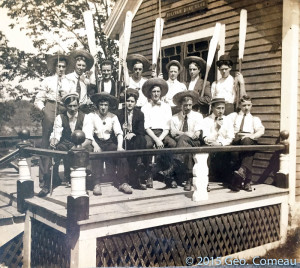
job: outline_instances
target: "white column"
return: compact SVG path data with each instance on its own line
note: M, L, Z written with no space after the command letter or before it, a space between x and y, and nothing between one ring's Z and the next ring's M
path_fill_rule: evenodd
M192 198L193 201L197 201L206 200L208 199L207 185L208 187L208 175L209 171L207 163L208 155L207 153L204 153L200 154L194 154L193 158L195 163L194 167L193 168L193 182L194 192Z
M71 196L75 198L81 196L87 196L86 189L86 169L85 167L81 167L79 168L71 168Z
M31 217L26 212L25 221L24 229L23 244L23 267L26 268L30 268L31 266L31 227L32 229Z
M22 157L18 159L19 175L19 180L22 182L29 180L32 180L31 177L31 158L24 158Z

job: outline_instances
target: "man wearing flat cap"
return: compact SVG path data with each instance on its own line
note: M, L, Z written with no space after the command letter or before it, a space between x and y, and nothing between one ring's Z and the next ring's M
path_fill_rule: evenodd
M139 97L138 91L134 89L128 88L126 92L125 107L122 109L117 111L116 114L118 118L122 128L124 135L124 144L125 150L129 150L146 149L146 144L144 124L144 114L140 110L135 107L137 101ZM146 190L145 186L141 184L142 171L144 171L145 166L143 165L141 157L128 157L127 161L129 165L129 183L133 188L142 190Z
M117 98L105 92L101 92L93 95L91 99L97 107L96 113L91 113L92 122L94 131L94 137L95 143L93 143L94 148L94 152L109 151L123 151L123 132L119 121L116 115L108 111L114 109L118 106L118 102ZM124 168L126 164L124 163L124 159L120 159L116 160L105 159L106 168L114 173L118 167L117 176L114 181L114 185L122 192L127 194L131 194L132 190L126 181ZM101 167L103 167L103 161L101 160L94 169L95 161L91 164L93 165L92 171L96 174L93 175L94 179L94 184L93 195L102 195L100 183L102 171L98 172L94 172Z
M65 110L61 100L64 95L73 91L71 81L66 78L65 74L66 68L69 63L69 59L66 55L58 54L57 55L49 56L47 59L47 68L53 75L45 78L42 82L38 93L35 100L34 105L37 108L43 113L42 130L42 139L41 148L48 149L50 144L49 142L49 138L52 131L55 117L55 109L57 114ZM44 183L44 176L48 176L48 168L51 161L50 157L42 156L41 155L39 165L39 173L40 187L43 187Z
M150 101L143 106L141 110L144 114L145 118L145 122L144 124L146 132L145 139L146 137L146 148L148 149L159 148L157 149L168 148L172 148L176 146L176 142L168 135L170 130L170 125L172 114L170 105L167 104L161 101L161 98L167 94L168 90L168 86L165 80L158 78L151 78L145 82L142 88L143 93ZM149 177L148 183L147 184L149 188L153 187L153 178ZM154 174L149 173L150 176Z
M168 69L168 73L169 79L168 77L167 83L169 88L168 92L165 97L162 98L164 102L168 103L171 107L172 111L172 115L180 111L180 107L178 107L174 104L173 99L174 95L175 95L180 92L185 91L187 90L186 85L182 83L177 80L178 76L182 71L182 67L180 63L176 60L171 60L166 66L167 71Z
M194 109L195 109L199 110L201 114L205 116L208 114L209 110L209 103L211 99L211 95L210 82L206 80L206 84L205 84L203 97L201 97L203 86L204 81L201 77L201 72L204 72L206 67L206 62L201 57L195 56L190 56L184 59L184 65L185 67L188 71L191 79L190 82L185 83L188 90L193 90L200 95L197 104L195 104Z
M211 106L212 114L203 120L203 139L206 145L211 146L223 146L230 145L235 137L233 125L232 120L224 115L225 109L225 98L214 98L211 102ZM230 153L224 152L226 153L216 153L210 154L210 178L213 179L225 182L225 183L229 182L231 174L230 165Z
M197 147L201 146L201 134L203 127L203 116L199 113L192 110L193 105L198 102L199 96L197 92L191 91L184 91L176 94L173 99L174 104L181 108L181 112L173 115L171 122L171 135L177 142L176 148L193 147ZM187 176L187 180L184 189L190 192L191 188L192 174L192 170L194 165L193 160L193 154L186 154L180 155L180 154L175 157L187 166L186 172Z
M132 54L128 56L126 60L128 69L132 72L132 75L129 80L129 88L132 88L138 90L139 94L139 98L136 105L137 107L141 107L148 102L147 98L142 94L142 90L143 84L148 80L142 76L143 72L149 70L150 66L150 62L142 55L138 54Z
M222 76L219 80L214 82L211 89L213 99L216 96L225 98L225 115L232 113L236 110L238 100L236 99L242 96L246 95L245 84L243 75L237 71L235 79L230 74L231 68L232 70L233 63L229 55L222 55L216 63L220 72Z
M70 54L70 58L71 62L67 72L70 72L66 76L72 83L73 91L78 93L79 97L79 101L80 109L81 110L87 113L89 112L87 106L91 104L88 94L88 86L91 84L95 84L94 80L92 76L88 77L86 76L86 72L92 68L94 64L94 59L91 54L84 50L75 50Z
M74 145L71 138L71 134L76 130L82 130L85 134L86 138L82 146L92 152L91 144L93 139L93 130L91 121L89 116L79 111L78 112L79 104L79 97L77 93L71 93L64 96L63 100L66 110L65 112L58 115L55 119L53 130L50 137L50 146L58 150L65 151L69 151ZM64 160L64 182L70 184L70 163L67 157ZM46 181L44 186L38 195L41 197L45 196L49 193L50 185L50 176L48 176L48 180ZM58 168L60 159L56 159L56 163L54 167L54 173L55 178L58 177ZM50 167L49 165L48 174L50 173Z
M101 70L102 78L99 83L97 92L106 92L113 96L117 97L117 87L116 83L112 77L113 64L112 61L108 60L104 60L100 65Z

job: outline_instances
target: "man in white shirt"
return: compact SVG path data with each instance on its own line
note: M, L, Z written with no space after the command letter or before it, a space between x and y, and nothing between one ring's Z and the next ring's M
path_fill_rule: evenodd
M265 129L261 122L260 118L256 117L251 114L252 102L251 98L245 94L240 100L240 106L241 110L238 114L235 119L234 126L234 131L236 135L235 139L233 141L233 145L253 145L257 144L257 140L264 134ZM239 158L238 169L234 173L234 179L232 187L232 190L237 191L241 189L248 191L252 191L251 184L252 171L252 167L254 152L245 152L237 153Z
M142 90L143 84L148 80L142 76L142 75L144 71L148 71L150 67L150 62L143 55L137 54L132 54L128 56L126 60L128 69L132 72L132 75L129 80L129 86L127 87L138 90L139 94L139 98L136 105L137 107L141 107L148 102L147 98L145 96L142 92Z
M219 80L213 83L211 89L212 94L212 98L221 97L225 98L225 115L228 115L236 110L235 108L236 98L240 96L246 95L244 78L242 74L237 71L235 79L230 74L232 67L233 63L231 60L229 55L222 55L216 63L220 72L222 76ZM239 90L239 92L236 91Z
M71 63L69 67L67 72L70 72L66 76L72 83L73 92L77 92L79 95L79 100L80 110L86 113L90 113L89 107L92 103L89 98L87 89L90 84L95 84L95 80L92 75L86 75L86 72L92 68L94 64L94 59L91 54L84 50L74 50L70 55Z
M49 138L52 131L55 117L55 111L57 115L61 112L65 111L62 101L62 97L68 93L72 92L72 85L70 81L66 78L65 73L67 66L69 63L69 58L64 55L54 55L47 58L47 67L50 72L55 74L49 77L46 77L42 82L34 103L34 106L38 109L43 112L42 131L42 139L41 148L48 149L50 144L49 142ZM51 157L41 156L39 164L39 175L40 187L43 187L45 179L44 176L48 176L48 170L51 163Z
M167 83L169 88L168 92L166 96L162 98L162 100L170 105L172 110L172 114L175 114L179 112L181 108L176 106L173 101L173 97L178 93L187 90L186 85L182 83L177 80L178 76L182 71L183 68L179 62L175 60L172 60L166 65L166 69L168 70L169 79L168 77Z
M211 106L212 114L203 120L203 139L206 145L211 146L223 146L230 145L234 138L234 131L232 121L224 115L225 109L225 98L214 98L211 102ZM210 171L210 179L219 180L224 181L222 182L227 183L231 180L230 157L230 153L219 152L210 154L210 162L209 167Z
M203 116L199 113L192 110L193 105L198 101L199 96L196 92L192 91L185 91L178 93L174 96L173 100L176 105L181 108L181 112L173 115L171 122L171 135L177 142L177 148L192 147L197 147L201 146L201 134L203 127ZM187 180L184 189L190 191L191 189L192 171L194 163L193 162L193 154L177 154L176 158L186 165L187 169L186 172L187 176Z
M117 87L116 83L113 79L112 77L112 73L113 63L109 60L104 60L101 64L100 66L102 75L102 78L99 83L98 88L98 92L106 92L113 96L117 97Z
M78 112L79 102L79 97L77 93L71 93L66 95L63 99L64 104L66 108L66 112L60 114L56 117L54 122L53 131L50 137L50 146L58 150L65 151L69 151L74 145L71 138L71 134L76 130L81 130L85 133L86 139L82 145L82 146L92 152L91 144L93 137L92 126L90 118L82 112ZM49 165L47 175L48 173L47 179L44 186L38 195L41 197L45 196L49 193L50 187L50 167ZM64 180L66 183L70 183L70 167L71 163L69 162L68 158L64 158ZM54 167L53 175L55 179L59 179L58 172L58 168L60 159L56 159L56 163Z
M151 78L145 82L142 89L143 93L150 101L143 106L141 110L144 114L145 118L145 122L144 124L146 133L145 137L146 141L146 148L148 149L159 148L157 149L168 148L172 148L176 146L176 142L168 135L170 130L170 124L172 116L171 107L167 104L161 101L161 98L166 95L168 91L168 87L167 82L160 78ZM153 187L153 178L150 176L153 176L152 172L148 172L149 177L146 185L150 188Z
M93 144L94 148L94 152L109 151L123 151L123 132L120 124L118 119L116 115L109 112L109 109L114 109L118 104L117 98L105 92L101 92L93 95L91 99L97 107L98 109L95 113L91 114L93 127L94 131L94 140ZM124 167L125 169L126 161L123 159L113 160L109 159L105 159L106 167L107 169L111 170L115 173L117 167L117 176L114 185L121 191L127 194L131 194L132 190L126 181ZM94 187L93 191L94 195L101 195L100 177L102 172L101 171L94 174ZM103 162L102 160L98 162L93 161L93 173L95 173L95 170L99 170L99 167L103 167ZM96 164L95 169L94 164Z

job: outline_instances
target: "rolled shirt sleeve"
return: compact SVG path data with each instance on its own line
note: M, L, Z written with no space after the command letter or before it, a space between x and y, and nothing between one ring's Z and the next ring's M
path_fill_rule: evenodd
M62 133L63 129L61 116L59 114L55 119L53 127L53 130L50 136L50 141L53 137L54 138L59 141L60 141L61 137L62 137Z

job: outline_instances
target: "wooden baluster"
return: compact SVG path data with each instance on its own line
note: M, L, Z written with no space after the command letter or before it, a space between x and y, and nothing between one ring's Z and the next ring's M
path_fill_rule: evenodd
M208 194L207 190L208 182L208 175L209 171L207 163L208 155L210 154L204 153L200 154L194 154L193 158L195 163L193 169L193 182L194 192L192 198L193 201L197 201L206 200L208 199Z
M284 151L280 154L279 159L279 170L276 174L275 179L275 186L282 188L289 188L289 141L288 142L289 135L288 131L284 130L280 132L280 136L281 140L280 143L284 145L285 147Z
M18 144L17 147L20 151L18 160L19 174L19 178L17 182L17 209L20 213L24 213L26 210L25 199L28 198L32 198L34 195L34 182L31 177L31 171L30 173L31 164L31 159L29 155L22 150L22 148L29 146L30 146L29 137L30 139L30 131L28 130L23 130L18 133L18 135L21 140Z

